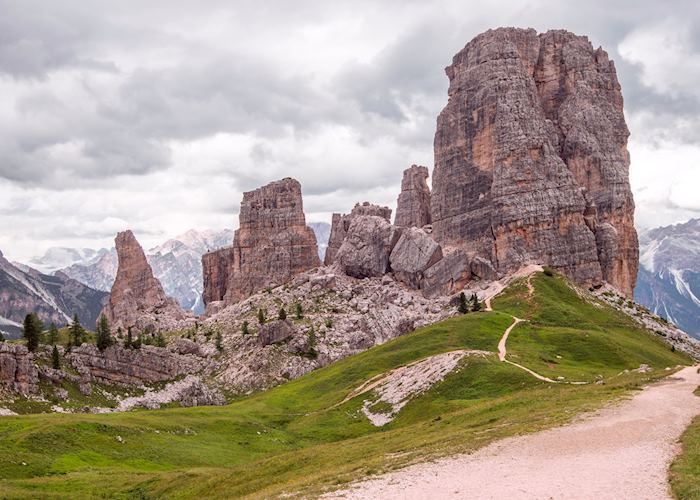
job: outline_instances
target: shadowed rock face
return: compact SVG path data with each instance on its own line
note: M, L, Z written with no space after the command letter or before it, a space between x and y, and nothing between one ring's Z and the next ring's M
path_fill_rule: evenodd
M581 284L593 285L605 280L630 296L635 283L638 264L637 236L633 224L634 206L628 180L629 157L626 147L628 132L622 110L622 98L613 63L602 49L594 50L587 38L563 31L552 31L539 35L533 30L503 28L480 34L456 55L446 71L450 81L448 103L438 118L431 209L434 237L442 244L462 248L470 255L484 257L501 274L513 271L529 262L540 262L557 268Z
M394 225L401 227L422 227L431 223L430 206L430 190L426 181L429 175L427 168L423 166L413 165L408 169L404 170L401 188L401 192L398 197L396 214Z
M206 304L223 299L225 304L233 304L264 288L285 283L298 274L320 265L316 240L313 230L306 225L300 183L294 179L285 178L244 194L239 217L239 229L235 232L233 246L203 255L204 287L204 296Z
M153 275L142 248L131 231L127 230L116 235L115 242L119 263L116 277L111 292L109 300L101 313L106 316L113 328L121 327L125 329L131 326L141 329L148 327L158 330L164 330L173 328L176 322L185 320L187 315L180 307L175 299L166 296L160 283Z

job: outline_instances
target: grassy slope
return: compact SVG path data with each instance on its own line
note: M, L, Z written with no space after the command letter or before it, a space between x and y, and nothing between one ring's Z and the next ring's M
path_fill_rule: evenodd
M609 308L585 303L560 279L539 275L533 280L537 293L531 302L522 283L512 286L494 302L496 312L471 314L432 325L264 393L257 394L224 407L207 407L101 415L35 415L0 419L0 493L6 496L79 497L83 496L164 497L271 495L292 491L315 492L367 474L395 468L415 460L474 449L500 437L536 430L568 421L575 413L594 408L663 373L662 368L689 361ZM334 408L350 391L374 375L430 355L461 348L495 351L502 332L513 321L508 312L532 320L514 329L508 342L509 357L546 374L580 380L592 380L599 374L610 378L607 384L578 386L542 383L513 366L498 362L496 356L484 359L466 358L462 367L425 394L409 403L391 424L375 429L359 411L363 395ZM619 373L642 363L658 368L650 374Z
M682 453L674 461L671 466L670 475L671 486L675 497L681 499L700 499L700 417L696 417L688 428L681 437L682 449ZM700 397L700 388L694 392Z

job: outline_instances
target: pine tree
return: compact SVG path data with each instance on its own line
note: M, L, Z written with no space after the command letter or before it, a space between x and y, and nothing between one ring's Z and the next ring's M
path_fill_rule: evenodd
M248 335L249 333L249 323L247 320L243 322L242 327L242 335Z
M287 316L286 309L285 311L284 307L281 307L278 314L278 319L282 321L286 320Z
M117 328L117 338L119 339L123 339L124 335L123 334L123 330L121 326Z
M472 301L472 308L471 306L472 311L480 311L481 309L481 304L478 299L478 297L476 293L475 292L472 296L471 303Z
M258 311L258 321L261 325L265 323L266 317L265 313L261 307Z
M133 348L133 342L132 327L128 327L127 332L127 337L124 346L129 349Z
M140 332L138 335L136 340L132 343L132 347L135 349L140 349L143 343L142 333Z
M216 338L216 347L219 352L223 352L222 335L220 331L219 331L217 331Z
M459 301L458 310L461 314L465 314L469 312L469 309L467 301L466 296L462 291L459 296Z
M73 321L70 328L70 337L73 347L79 347L83 343L85 331L81 324L77 314L74 314Z
M296 317L297 320L303 319L303 311L301 303L297 302L295 307Z
M26 315L23 326L23 335L27 342L27 349L31 352L36 351L43 326L41 322L34 312Z
M5 339L3 334L0 330L0 343L5 342Z
M99 350L103 351L113 343L113 340L111 336L111 332L108 320L104 315L101 314L97 330L97 338L96 343Z
M50 325L49 330L49 339L48 339L50 344L55 346L58 340L59 334L58 328L57 327L53 321Z
M58 349L56 345L54 343L52 353L52 367L57 370L61 369L60 368L60 357Z
M307 353L309 357L313 359L317 358L318 354L316 350L316 346L317 342L315 331L312 325L308 333L307 340Z

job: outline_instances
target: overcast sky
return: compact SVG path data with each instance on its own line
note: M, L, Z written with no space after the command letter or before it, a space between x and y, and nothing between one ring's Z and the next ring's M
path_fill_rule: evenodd
M189 1L63 1L0 1L0 248L10 259L25 260L51 246L111 246L115 232L131 227L146 248L191 228L236 227L241 192L289 175L301 181L308 221L329 220L333 211L347 212L357 200L395 205L403 169L416 162L433 168L432 144L437 114L447 101L445 68L454 54L478 33L497 26L533 27L539 31L561 28L589 36L595 47L602 45L614 59L625 98L625 111L630 130L631 172L638 228L673 223L700 216L700 3L693 1L482 2L448 1Z

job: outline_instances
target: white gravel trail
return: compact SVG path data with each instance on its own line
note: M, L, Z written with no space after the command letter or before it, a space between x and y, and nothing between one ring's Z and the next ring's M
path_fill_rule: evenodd
M670 499L667 477L669 464L679 450L678 438L694 417L700 413L700 399L692 393L700 383L698 367L688 367L662 381L647 387L632 398L565 426L532 434L501 440L470 454L415 465L356 484L348 490L332 495L345 498L418 499L443 498L494 499L616 499Z

